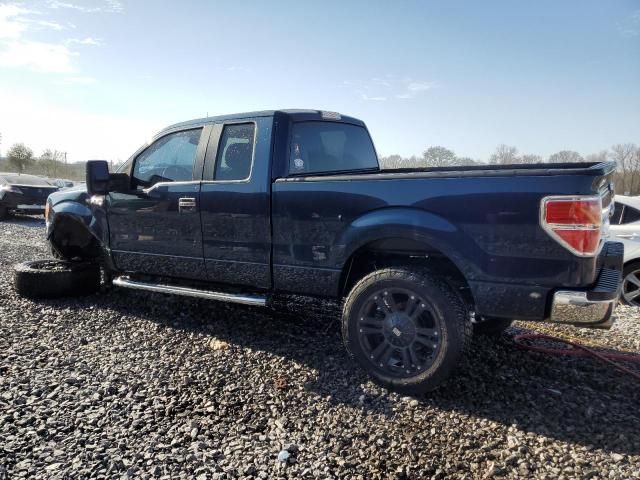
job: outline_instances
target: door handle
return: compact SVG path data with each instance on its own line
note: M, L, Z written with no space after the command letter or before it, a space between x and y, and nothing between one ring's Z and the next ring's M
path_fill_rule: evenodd
M196 199L188 197L183 197L178 199L178 207L179 213L187 213L196 211Z

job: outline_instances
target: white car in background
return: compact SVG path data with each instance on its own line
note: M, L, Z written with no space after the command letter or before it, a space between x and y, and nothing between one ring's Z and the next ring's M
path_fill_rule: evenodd
M625 247L623 281L621 301L626 304L640 307L640 196L633 197L617 195L615 198L615 207L614 212L611 218L610 235L612 240L618 240L623 242Z

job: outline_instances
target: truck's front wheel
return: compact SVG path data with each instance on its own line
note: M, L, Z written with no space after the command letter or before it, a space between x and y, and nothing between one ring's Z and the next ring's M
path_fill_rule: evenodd
M349 294L344 306L342 328L344 343L349 353L369 374L377 383L399 392L409 394L420 394L434 389L447 378L459 363L471 336L471 326L464 303L444 281L425 270L412 270L408 268L389 268L376 271L360 280Z

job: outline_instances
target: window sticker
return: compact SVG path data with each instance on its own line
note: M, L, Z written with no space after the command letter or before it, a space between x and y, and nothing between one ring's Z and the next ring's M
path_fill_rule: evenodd
M305 165L304 161L301 157L300 147L298 143L294 144L294 162L293 160L295 170L300 171L304 170Z

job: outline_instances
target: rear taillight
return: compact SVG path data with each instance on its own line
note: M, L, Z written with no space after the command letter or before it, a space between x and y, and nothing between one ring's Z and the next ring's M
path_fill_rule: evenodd
M608 216L604 219L601 197L552 196L543 198L541 206L541 227L553 238L573 253L579 256L594 256L598 251L608 223Z

